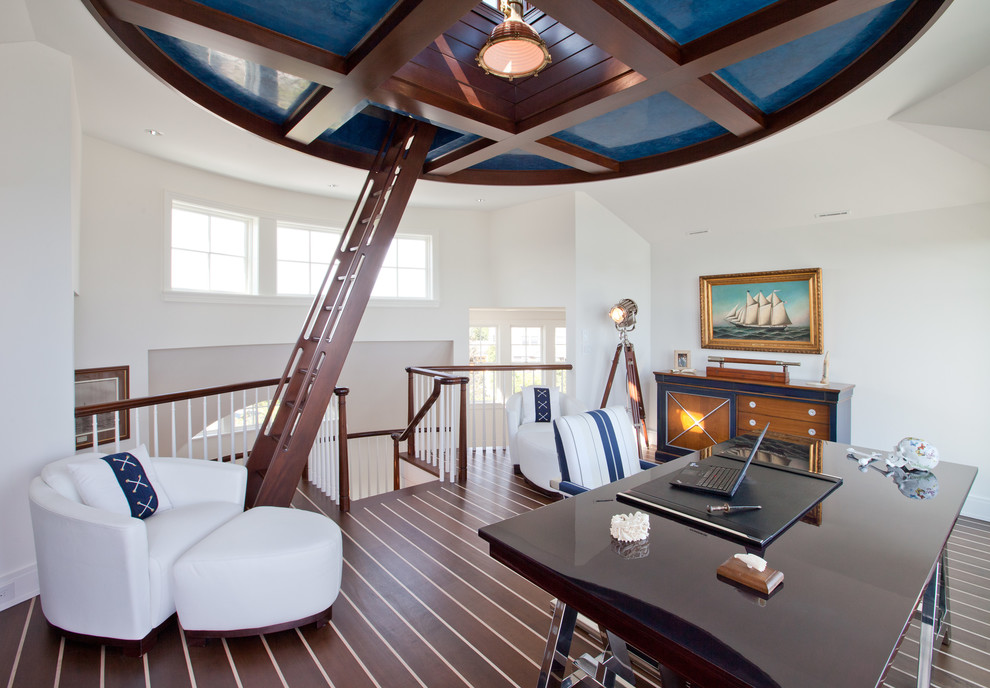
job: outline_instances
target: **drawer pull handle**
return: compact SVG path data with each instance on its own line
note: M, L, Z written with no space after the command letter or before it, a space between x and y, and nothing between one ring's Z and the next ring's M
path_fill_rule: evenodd
M816 431L813 427L808 430L808 434L812 436L814 436L816 435Z
M756 408L756 402L754 401L750 401L749 404L750 408Z
M815 416L816 414L816 410L812 408L808 410L808 415L811 416Z
M756 424L756 423L755 419L750 419L748 422L750 426L755 426Z

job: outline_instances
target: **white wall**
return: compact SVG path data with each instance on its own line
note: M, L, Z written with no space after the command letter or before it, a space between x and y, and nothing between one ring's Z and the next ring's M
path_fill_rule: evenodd
M148 349L283 344L295 342L310 306L305 305L190 302L163 300L166 202L167 192L288 219L344 226L354 205L350 202L294 193L243 182L156 159L88 137L83 140L82 264L80 294L76 307L76 367L130 365L132 397L147 394ZM435 285L438 304L403 308L373 305L367 310L355 339L359 341L448 340L460 343L454 360L466 360L467 307L488 300L487 263L473 264L472 255L487 242L487 214L473 211L438 211L408 208L398 231L432 235L439 272ZM269 376L281 376L284 363Z
M985 353L990 336L987 302L990 297L990 203L760 232L736 233L721 231L695 236L675 235L654 253L653 361L658 369L673 367L673 349L691 349L694 367L704 369L708 355L724 354L767 359L767 354L701 350L697 278L702 275L813 267L822 267L824 347L831 352L831 381L856 384L852 400L852 442L863 446L889 450L904 436L918 436L935 444L944 460L978 466L980 471L964 512L990 520L990 458L985 451L987 420L990 416L990 361ZM792 378L817 380L820 376L822 355L783 354L786 359L802 361L801 368L792 369Z
M26 599L38 592L26 486L45 463L74 452L72 329L73 295L73 228L76 220L75 187L78 182L75 156L79 125L74 96L72 65L67 57L35 42L0 43L0 90L6 101L0 112L0 147L4 159L0 167L0 226L3 247L0 251L0 290L5 296L0 310L4 331L0 369L5 391L0 398L0 414L10 430L5 436L3 477L0 486L0 588L14 582L14 594L3 606Z
M639 312L637 328L628 335L634 347L645 399L649 399L652 378L651 371L651 249L647 242L606 208L584 193L577 193L575 197L576 217L576 255L575 262L576 284L575 307L572 319L576 341L574 362L581 375L578 387L578 396L593 408L601 403L613 357L619 341L619 334L607 314L610 307L622 299L629 298L636 302ZM627 398L624 356L620 358L607 404L627 405ZM654 427L655 423L647 408L647 427Z

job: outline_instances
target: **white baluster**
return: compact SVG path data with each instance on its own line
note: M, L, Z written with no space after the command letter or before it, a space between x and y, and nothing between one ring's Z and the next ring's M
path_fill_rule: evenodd
M160 456L160 429L158 423L158 406L157 404L152 407L153 414L152 412L153 417L152 428L154 432L154 447L149 449L151 450L153 456Z
M209 460L208 439L208 434L207 430L208 426L207 405L207 401L205 397L201 399L202 413L202 433L203 442L202 440L203 458L205 460Z
M221 401L221 396L217 395L216 399L217 403L217 430L216 434L217 440L217 460L221 462L223 461L223 434L222 423L223 415Z
M171 448L170 455L174 457L177 453L176 428L176 419L175 402L170 402L169 406L171 421Z
M192 409L191 399L186 399L186 411L185 415L186 421L186 448L183 456L188 456L188 458L193 458Z

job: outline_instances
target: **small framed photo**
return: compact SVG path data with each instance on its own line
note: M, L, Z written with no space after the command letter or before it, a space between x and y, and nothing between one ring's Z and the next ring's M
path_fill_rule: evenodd
M680 371L693 369L691 367L691 356L690 351L684 350L674 350L675 360L675 369Z

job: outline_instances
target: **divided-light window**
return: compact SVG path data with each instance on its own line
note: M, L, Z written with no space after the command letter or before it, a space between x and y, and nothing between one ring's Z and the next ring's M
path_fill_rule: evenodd
M372 293L372 298L425 299L432 298L431 271L431 238L427 236L399 235L393 239Z
M284 223L278 223L276 235L276 250L277 260L276 269L277 293L281 295L312 295L318 292L331 262L333 255L341 236L341 232L322 228Z
M170 287L175 290L248 294L255 292L255 275L253 255L254 236L257 218L177 203L173 203L171 217Z

